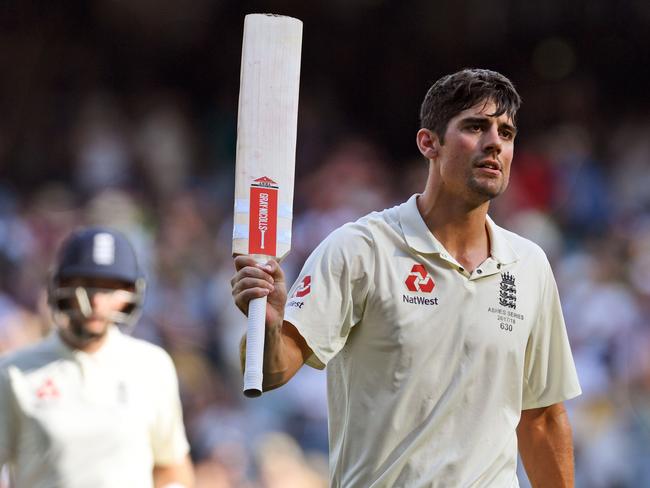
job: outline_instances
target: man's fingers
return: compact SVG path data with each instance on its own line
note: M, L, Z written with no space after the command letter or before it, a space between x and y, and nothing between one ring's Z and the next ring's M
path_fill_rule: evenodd
M256 279L263 280L271 284L273 284L275 280L274 280L273 276L259 267L248 266L241 269L232 277L231 282L231 286L233 287L239 282L247 278L252 278Z
M267 296L273 292L274 302L282 301L281 297L286 295L284 288L284 274L277 261L272 259L265 263L259 263L252 257L243 255L235 257L235 264L236 272L231 280L232 295L237 306L243 313L247 315L250 300Z
M255 267L259 264L256 259L251 256L247 255L239 255L234 258L234 262L236 270L238 271L246 267Z
M246 290L251 289L259 289L266 290L268 294L274 290L274 285L268 281L261 279L253 277L243 277L234 283L232 288L232 292L233 296L235 296Z
M259 263L256 259L251 256L247 255L237 255L234 259L235 269L236 267L237 272L246 267L256 267L265 271L273 275L281 273L281 269L278 262L273 259L271 259L265 263Z
M279 282L284 281L284 274L279 264L276 260L271 259L265 263L261 264L257 264L259 268L268 273L273 277L274 281Z
M250 288L243 290L241 290L238 294L234 295L235 301L239 308L243 310L248 308L248 303L252 300L256 298L260 298L268 295L271 292L266 288L260 288L256 287L254 288Z
M257 287L250 288L244 289L236 293L233 290L233 295L236 306L246 315L248 315L248 309L250 301L254 299L263 297L268 295L271 291L267 288Z
M244 314L248 315L250 301L257 298L268 297L266 316L271 322L281 324L286 296L284 274L278 262L272 259L265 263L260 263L250 256L236 256L235 261L236 272L231 280L232 294L235 304Z

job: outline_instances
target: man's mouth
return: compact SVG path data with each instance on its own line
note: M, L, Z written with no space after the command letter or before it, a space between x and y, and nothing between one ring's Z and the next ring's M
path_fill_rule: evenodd
M475 164L475 167L489 171L491 173L501 173L502 169L500 162L496 160L488 159L484 159L486 160L482 160Z

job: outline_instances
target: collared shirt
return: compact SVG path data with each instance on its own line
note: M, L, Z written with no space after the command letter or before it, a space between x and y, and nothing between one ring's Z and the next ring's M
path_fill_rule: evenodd
M154 465L164 465L182 461L189 449L183 426L176 373L170 358L160 347L121 334L117 328L111 328L105 343L97 352L91 354L69 349L55 332L36 345L3 358L0 362L0 465L8 462L17 488L63 487L68 488L107 487L144 488L153 486L152 470Z
M490 257L470 273L462 268L428 229L418 210L415 195L404 204L381 212L373 213L332 233L310 256L290 294L284 317L297 328L314 353L307 364L321 368L327 365L330 436L330 481L332 487L471 487L512 488L518 486L516 475L517 447L516 429L522 409L543 407L577 396L580 392L555 283L547 258L537 245L497 226L489 217L486 223L491 243Z

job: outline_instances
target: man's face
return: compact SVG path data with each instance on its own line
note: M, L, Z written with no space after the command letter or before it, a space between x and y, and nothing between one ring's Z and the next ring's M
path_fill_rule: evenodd
M504 191L508 185L516 132L512 119L506 113L496 117L488 115L495 112L495 104L491 101L483 101L451 118L448 124L443 144L439 144L439 153L440 173L446 188L453 192L463 196L474 203L480 203L493 199Z
M113 318L116 312L121 312L132 303L133 286L118 280L99 278L74 277L60 280L59 290L65 289L65 300L68 300L67 306L71 311L68 322L60 330L65 339L73 345L80 347L104 337L114 320Z

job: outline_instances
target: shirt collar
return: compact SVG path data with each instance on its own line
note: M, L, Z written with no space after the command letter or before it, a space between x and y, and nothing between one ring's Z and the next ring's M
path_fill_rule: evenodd
M409 247L422 254L438 254L446 252L444 246L437 240L424 221L417 207L417 199L420 194L413 194L409 200L400 206L400 222L405 239Z
M491 249L491 257L501 264L510 264L517 261L519 258L510 241L506 236L507 231L495 224L488 214L486 219L488 232L490 237Z
M417 207L417 199L420 194L414 194L409 200L400 206L399 218L404 237L409 247L421 254L448 254L443 245L437 240L424 221ZM491 218L487 215L486 224L490 238L491 248L491 257L498 262L502 264L509 264L518 260L518 256L505 235L506 231L495 224Z

